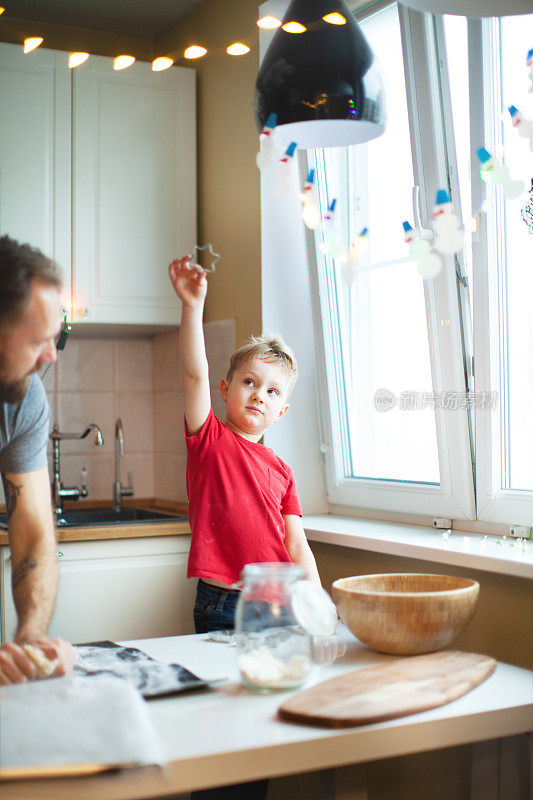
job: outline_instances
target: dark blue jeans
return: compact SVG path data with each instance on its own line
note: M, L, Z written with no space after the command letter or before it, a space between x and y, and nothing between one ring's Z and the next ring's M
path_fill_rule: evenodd
M198 585L195 605L193 613L196 633L208 633L213 631L228 630L233 629L235 624L235 612L240 593L240 590L227 590L207 584L200 579Z
M235 623L235 611L240 592L239 590L227 590L207 584L200 579L198 585L195 606L193 611L196 634L217 631L234 629ZM261 780L248 783L191 792L191 800L265 800L268 788L268 780Z

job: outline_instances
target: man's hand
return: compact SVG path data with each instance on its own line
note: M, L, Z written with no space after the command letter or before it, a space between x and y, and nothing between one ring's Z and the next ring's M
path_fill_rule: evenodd
M6 685L16 683L24 683L38 678L38 670L36 664L25 652L21 643L4 643L0 648L0 685ZM40 649L47 659L59 661L51 677L58 677L72 673L74 658L74 651L71 645L62 639L41 639L26 643Z
M15 683L24 683L28 681L33 680L37 677L37 668L33 661L29 658L20 645L12 643L5 643L0 646L0 685L5 685Z
M204 271L196 267L190 265L191 256L187 256L174 260L169 266L169 274L172 285L183 305L190 308L203 307L207 291L207 280Z
M73 668L75 654L72 645L68 642L60 638L46 638L30 642L33 646L38 647L49 660L57 660L58 664L51 677L58 677L70 674Z

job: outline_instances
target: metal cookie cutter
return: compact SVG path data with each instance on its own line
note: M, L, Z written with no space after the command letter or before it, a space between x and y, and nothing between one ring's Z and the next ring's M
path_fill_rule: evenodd
M215 271L216 265L220 259L220 254L214 252L212 244L210 243L203 246L195 245L189 264L190 267L208 273L213 274ZM209 269L204 268L198 262L196 252L199 252L207 250L213 256L213 260Z

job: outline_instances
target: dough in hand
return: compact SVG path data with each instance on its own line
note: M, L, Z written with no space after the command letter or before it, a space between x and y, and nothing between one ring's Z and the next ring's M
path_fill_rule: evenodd
M23 644L21 646L28 656L35 664L37 668L37 676L42 679L50 677L54 672L58 664L58 659L48 659L40 649L30 644Z

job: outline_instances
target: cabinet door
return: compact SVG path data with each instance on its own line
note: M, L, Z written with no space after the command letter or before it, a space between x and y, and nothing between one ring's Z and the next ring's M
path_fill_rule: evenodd
M179 635L194 632L193 611L196 581L186 579L188 552L191 538L187 536L174 536L82 542L58 543L59 575L59 587L56 608L49 630L50 636L59 636L74 643L109 639L114 641ZM2 641L12 638L16 625L16 614L11 595L10 571L11 567L9 548L4 547L2 556Z
M41 50L25 55L21 46L0 43L0 232L39 248L48 256L55 259L62 268L65 281L65 306L70 301L71 226L71 77L65 53Z
M91 323L175 324L179 322L178 301L170 286L167 270L170 260L190 251L196 242L196 182L195 75L194 70L174 67L164 72L154 74L148 64L137 63L124 72L113 72L112 59L93 57L76 70L73 77L73 209L73 318Z

